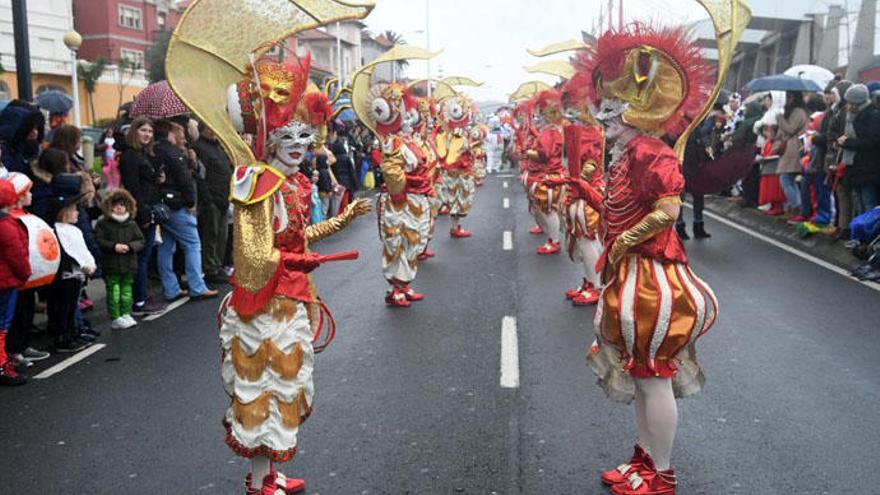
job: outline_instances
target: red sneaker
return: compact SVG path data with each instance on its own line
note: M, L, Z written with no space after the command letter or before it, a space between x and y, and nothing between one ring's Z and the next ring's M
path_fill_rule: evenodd
M424 295L415 291L407 285L402 291L406 299L411 302L421 301L424 299Z
M449 213L449 208L445 206L444 206L440 208L438 212L438 215L448 215Z
M588 281L584 278L580 287L567 290L565 294L566 294L566 298L570 300L573 299L582 293L583 291L592 286Z
M548 242L537 249L537 254L544 255L558 254L561 250L560 244L552 241L548 241Z
M645 466L648 472L635 472L631 474L625 482L612 486L611 491L613 495L675 495L675 490L677 482L676 477L673 470L657 471L650 460Z
M428 248L426 248L422 254L428 258L432 258L435 257L435 252L434 252Z
M603 472L601 476L603 483L610 486L625 482L630 474L637 472L643 469L646 459L650 458L649 456L639 444L634 445L634 452L630 460L626 463L621 465L614 469Z
M304 479L296 478L289 478L282 474L276 472L276 482L277 488L282 490L285 495L290 495L304 491L306 486Z
M405 294L395 287L395 288L386 294L385 301L387 306L394 307L407 308L411 306L411 302L406 298Z
M792 225L795 225L809 221L810 219L802 215L797 215L787 220L787 224L788 223Z
M597 303L601 295L600 291L596 289L591 286L585 289L574 298L572 300L573 305L578 306L585 306L592 305Z
M456 238L468 238L472 236L472 232L462 229L460 225L455 228L450 230L451 237Z
M540 235L544 233L541 227L537 225L534 225L529 231L530 234L533 234Z

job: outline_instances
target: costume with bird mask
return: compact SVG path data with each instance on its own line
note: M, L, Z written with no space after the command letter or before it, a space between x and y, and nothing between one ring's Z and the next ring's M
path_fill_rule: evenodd
M212 130L235 165L231 186L231 200L234 206L234 264L233 291L224 300L219 314L223 385L232 402L225 415L226 442L235 453L252 460L252 473L246 478L246 493L292 493L303 488L303 481L286 478L275 470L272 463L290 461L296 453L299 428L311 414L315 389L313 380L314 356L329 344L336 330L331 315L317 294L309 273L324 262L357 258L357 251L324 256L311 251L310 244L338 232L356 217L370 211L369 202L354 202L343 214L315 225L309 225L311 182L299 169L309 153L321 153L325 128L333 113L328 97L309 82L310 57L288 57L286 63L261 55L296 32L340 20L365 18L373 6L325 0L303 6L297 0L193 0L179 21L169 43L166 70L169 85L192 112Z
M450 232L454 238L469 237L471 233L461 228L460 219L466 216L472 207L475 187L473 165L473 157L467 129L471 116L471 106L469 101L461 95L455 94L445 98L440 104L440 129L435 133L433 141L437 154L440 169L438 195L444 208L452 218L454 226Z

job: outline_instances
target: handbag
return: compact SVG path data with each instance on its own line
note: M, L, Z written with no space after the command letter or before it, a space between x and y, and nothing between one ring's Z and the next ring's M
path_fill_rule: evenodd
M169 221L171 214L171 208L167 204L163 203L157 203L152 205L150 210L152 222L156 224L161 225Z

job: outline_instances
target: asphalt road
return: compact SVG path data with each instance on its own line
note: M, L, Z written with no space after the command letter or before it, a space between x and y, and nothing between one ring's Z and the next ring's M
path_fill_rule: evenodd
M632 408L607 401L583 362L584 351L592 340L592 308L573 308L562 294L580 275L565 256L542 257L533 253L542 240L526 233L531 224L523 192L514 179L493 177L477 193L477 204L465 223L475 237L455 241L446 234L449 218L441 217L433 246L438 256L422 264L414 287L427 297L408 311L384 308L375 217L369 217L315 247L324 254L357 247L363 255L359 261L328 264L315 273L318 289L338 320L337 340L317 359L315 412L301 429L299 455L282 470L307 479L310 494L406 494L445 493L602 494L597 473L628 458L634 438ZM679 494L830 494L871 492L880 398L880 320L879 293L721 224L708 222L712 240L687 243L693 269L713 287L721 305L719 323L700 341L699 356L709 379L703 394L680 402L680 427L673 460L679 476ZM228 402L220 384L215 302L192 302L134 330L104 334L105 348L46 380L33 380L24 387L0 390L0 467L0 493L238 494L249 463L235 456L223 443L222 417ZM505 316L517 318L520 387L500 387L501 323ZM504 230L513 232L512 250L501 248ZM32 369L36 374L56 361Z

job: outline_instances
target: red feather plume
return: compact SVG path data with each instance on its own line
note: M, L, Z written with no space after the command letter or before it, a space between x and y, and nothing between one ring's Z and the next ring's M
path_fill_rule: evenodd
M587 83L587 96L594 105L599 103L597 85L602 80L613 80L621 74L627 53L631 50L643 46L648 46L656 49L665 55L681 71L685 85L682 101L675 113L664 123L663 127L670 136L679 135L687 126L688 120L696 117L702 109L714 83L714 70L703 58L700 49L692 43L690 30L682 27L658 28L641 23L633 23L621 31L609 31L602 35L594 45L577 57L574 64L576 71L582 75L580 80Z

